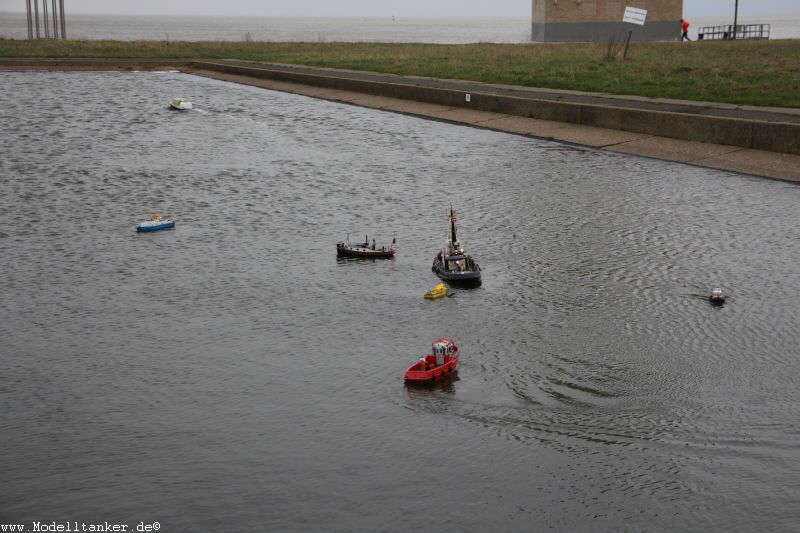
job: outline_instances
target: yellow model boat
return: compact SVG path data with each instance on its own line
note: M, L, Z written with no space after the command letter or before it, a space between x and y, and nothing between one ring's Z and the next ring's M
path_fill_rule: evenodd
M444 283L439 283L433 288L425 293L424 296L425 299L437 299L443 297L447 295L447 289Z

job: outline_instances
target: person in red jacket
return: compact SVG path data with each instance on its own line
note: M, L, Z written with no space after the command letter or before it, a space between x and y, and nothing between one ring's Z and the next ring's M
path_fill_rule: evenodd
M686 19L681 19L682 30L681 43L684 39L690 41L692 40L688 37L688 31L689 23Z

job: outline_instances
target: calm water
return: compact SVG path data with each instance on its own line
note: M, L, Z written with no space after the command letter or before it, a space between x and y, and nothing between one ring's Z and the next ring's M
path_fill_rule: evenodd
M0 523L77 522L161 523L161 531L795 531L800 520L800 390L798 185L597 151L171 73L4 73L0 74L0 350L4 370L0 384ZM484 286L432 302L421 297L437 281L428 267L447 230L446 210L450 203L460 212L460 235L484 269ZM402 373L437 336L453 336L463 349L458 380L431 388L407 388ZM399 241L399 257L383 262L336 260L334 244L348 235ZM177 218L174 231L136 235L133 227L153 211ZM180 94L193 98L196 110L179 114L165 108L169 97ZM715 309L703 298L715 284L727 288L731 299Z
M464 43L485 42L508 43L530 42L531 36L531 16L487 18L454 17L450 18L320 18L244 17L123 16L70 14L67 10L67 35L72 39L157 40L185 40L189 41L220 40L232 41L245 40L246 36L259 41L317 41ZM771 24L771 39L800 38L800 16L742 16L739 24ZM0 13L0 37L19 39L27 39L26 13ZM733 12L716 16L692 18L689 35L695 40L699 26L726 25L733 23Z

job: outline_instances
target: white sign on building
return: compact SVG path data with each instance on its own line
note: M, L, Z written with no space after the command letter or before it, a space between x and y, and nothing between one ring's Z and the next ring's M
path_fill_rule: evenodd
M645 19L647 14L647 10L631 7L626 7L625 12L623 18L623 22L625 22L640 25L645 25Z

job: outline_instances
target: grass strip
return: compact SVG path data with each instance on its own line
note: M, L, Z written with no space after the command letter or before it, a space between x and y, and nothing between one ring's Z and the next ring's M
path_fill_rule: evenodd
M800 40L633 43L627 59L621 59L621 46L619 42L546 44L537 43L505 44L480 43L452 45L413 43L211 41L207 42L168 41L28 40L0 39L0 58L211 59L232 59L287 63L418 76L468 80L491 83L666 98L720 102L743 105L800 107Z

